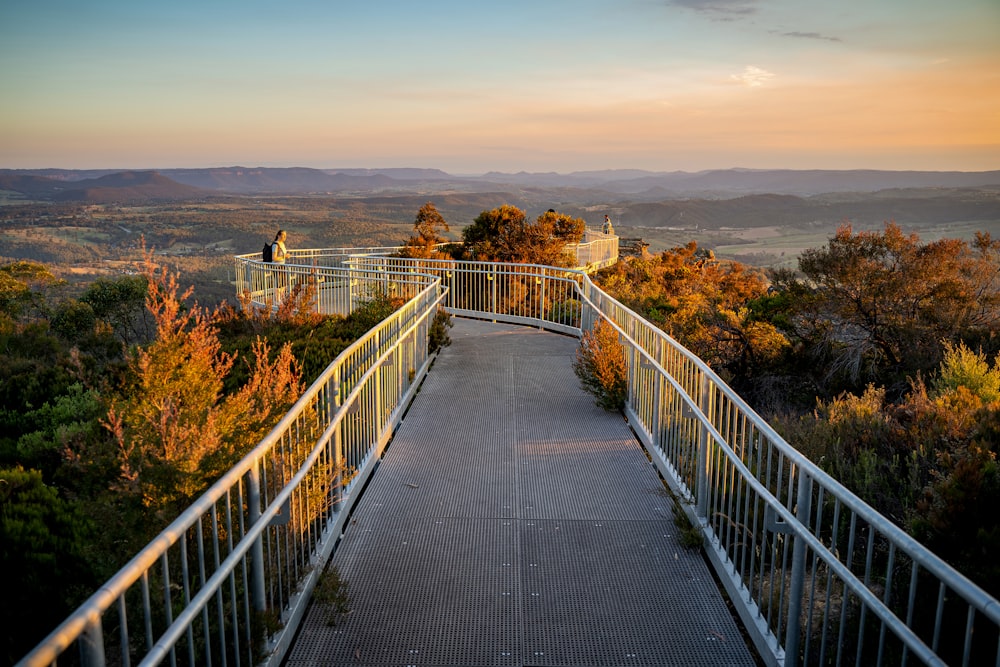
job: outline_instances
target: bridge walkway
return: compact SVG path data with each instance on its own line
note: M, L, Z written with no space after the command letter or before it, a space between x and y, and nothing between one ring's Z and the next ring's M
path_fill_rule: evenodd
M669 496L622 416L603 412L581 388L570 367L578 340L530 328L459 319L450 334L454 343L440 354L358 504L333 560L349 589L351 612L330 626L327 608L314 602L286 659L287 667L326 665L543 665L583 667L589 665L752 665L756 664L700 553L681 547Z

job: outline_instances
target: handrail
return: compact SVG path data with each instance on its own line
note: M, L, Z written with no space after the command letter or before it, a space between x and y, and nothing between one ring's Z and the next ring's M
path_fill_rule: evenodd
M432 276L351 273L355 294L376 293L390 285L409 301L338 356L267 436L18 664L53 665L60 654L76 644L85 664L105 665L108 651L118 654L115 664L152 663L186 653L188 664L253 663L280 658L305 610L309 596L352 507L431 362L427 341L432 319L446 292ZM349 483L337 483L349 474Z
M411 270L438 276L450 289L445 305L451 313L543 327L579 336L601 318L615 326L629 362L626 416L669 486L680 499L683 513L704 533L708 555L761 655L770 664L790 665L820 663L893 664L914 658L927 664L1000 664L1000 603L844 487L789 444L701 360L662 331L602 291L582 272L538 266L373 257L354 258L355 267L381 271Z
M439 303L453 314L538 326L579 337L602 319L614 325L628 361L628 397L624 413L688 518L703 532L707 554L760 654L768 664L897 664L912 659L928 664L1000 664L1000 604L856 496L786 442L697 356L598 288L583 271L544 266L393 257L357 253L342 260L342 267L268 265L249 255L236 259L242 286L268 285L257 294L270 304L278 277L303 280L316 275L318 287L348 277L337 289L358 296L349 281L358 276L379 289L407 290L425 280L437 290L406 332L418 331ZM299 412L328 410L327 425L305 458L295 458L294 477L275 464L258 466L260 471L297 482L267 485L259 521L240 526L246 539L280 529L259 527L268 517L286 515L276 508L311 484L334 486L320 478L338 450L348 457L351 428L365 428L368 418L383 426L361 439L380 443L355 460L363 472L345 490L345 503L383 447L392 421L370 409L384 363L395 363L399 342L411 337L396 324L351 346L360 372L325 377L340 389L347 375L357 379L346 394L317 388L325 397ZM270 636L271 659L279 659L298 618L292 610L294 595L309 596L319 565L329 556L330 540L319 539L302 563L302 592L268 597L266 609L279 609L287 631ZM291 451L291 425L304 432L306 423L288 416L264 442ZM191 629L172 628L168 645L195 644ZM330 513L323 536L342 528L345 509ZM202 627L210 628L206 607L179 613L193 625L200 610ZM235 571L258 558L251 555L231 556ZM398 344L368 346L393 330ZM213 605L204 585L192 603ZM292 503L292 521L306 511ZM335 303L316 298L315 308ZM351 405L363 406L352 420ZM411 393L420 377L407 386Z

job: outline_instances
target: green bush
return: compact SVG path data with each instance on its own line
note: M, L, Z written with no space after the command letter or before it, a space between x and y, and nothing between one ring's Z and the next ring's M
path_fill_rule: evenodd
M46 633L62 621L96 584L85 557L86 545L92 527L76 506L60 497L56 490L44 483L40 472L18 468L0 469L0 588L3 592L3 603L0 607L0 622L5 630L0 635L0 662L11 665L42 639Z
M991 367L984 354L971 351L963 344L954 345L946 342L944 358L940 366L939 374L933 384L936 394L941 395L956 390L959 386L964 387L985 402L994 402L1000 400L1000 356Z
M441 307L435 314L428 333L428 351L432 354L442 348L451 344L451 340L448 331L453 325L452 318L450 314Z

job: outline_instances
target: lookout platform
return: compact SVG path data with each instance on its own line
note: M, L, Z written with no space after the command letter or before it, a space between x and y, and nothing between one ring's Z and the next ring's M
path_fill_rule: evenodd
M673 518L673 501L622 415L603 412L580 388L571 366L577 339L526 327L463 319L451 330L452 345L441 352L355 509L332 560L349 588L351 611L330 626L328 609L314 602L284 663L289 667L324 665L542 665L582 667L589 665L752 665L756 664L700 551L683 548Z

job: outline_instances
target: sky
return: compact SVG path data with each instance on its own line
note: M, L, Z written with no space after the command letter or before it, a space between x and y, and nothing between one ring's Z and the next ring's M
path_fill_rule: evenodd
M141 169L234 166L345 168L425 167L460 174L628 169L663 171L732 168L946 170L975 171L1000 169L1000 0L285 0L2 0L0 12L0 168Z

